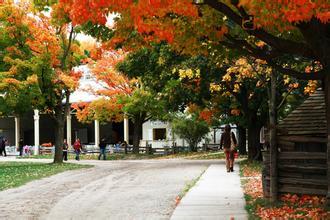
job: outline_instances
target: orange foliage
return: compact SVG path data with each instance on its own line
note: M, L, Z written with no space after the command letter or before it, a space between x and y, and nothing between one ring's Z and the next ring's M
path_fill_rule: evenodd
M208 109L206 109L202 110L199 114L199 119L206 121L209 124L211 124L213 116L213 111Z
M154 41L165 40L174 45L184 45L192 49L196 47L198 39L205 37L211 41L217 38L216 42L228 31L226 26L224 26L209 7L203 7L199 8L193 4L193 0L140 0L136 1L132 0L60 0L56 7L62 8L63 10L72 20L74 24L81 24L89 21L106 25L108 13L116 13L120 14L121 20L110 28L116 28L117 32L109 45L124 42L130 38L132 30L137 30L140 34L143 41ZM296 0L292 1L286 0L240 0L239 5L244 7L249 14L254 15L257 27L276 28L282 31L294 28L295 23L303 21L309 21L313 18L317 18L324 23L330 22L330 5L328 0ZM225 4L233 8L229 1L221 1ZM180 19L185 16L189 22ZM262 42L257 44L262 46Z
M36 19L28 19L27 23L30 29L31 34L32 38L27 41L27 44L30 48L35 54L37 56L43 54L49 54L51 58L51 63L53 67L58 67L60 63L60 60L58 59L61 49L59 41L60 41L56 33L55 29L51 26L49 18L41 16Z
M96 88L90 88L90 92L100 96L100 99L93 101L90 103L76 103L71 106L77 111L77 117L79 121L89 122L95 119L99 119L101 121L113 121L120 122L123 118L123 104L118 103L118 96L123 96L131 95L133 90L132 82L127 77L120 73L115 69L116 64L124 59L127 54L123 51L104 51L101 49L99 50L103 52L100 55L100 59L94 62L90 60L89 65L91 71L96 78L99 83L102 84L102 88L94 89Z
M236 116L240 115L240 110L238 109L232 109L231 112L232 115Z
M248 9L249 13L255 15L256 19L255 18L256 23L260 26L266 26L271 28L273 26L279 28L280 30L289 29L292 24L304 21L308 21L315 17L324 23L330 23L330 5L328 0L320 0L316 1L306 0L296 0L292 1L284 0L245 0L239 2Z
M303 195L299 196L295 194L286 194L281 196L280 201L282 204L275 207L268 207L257 205L255 213L259 218L264 219L316 219L314 220L323 219L327 219L327 213L322 207L325 203L325 197L307 195ZM253 202L259 198L263 198L263 194L261 177L261 173L255 170L247 165L242 167L243 175L244 177L248 177L247 182L243 187L244 193L249 195L253 199L247 202L249 203Z
M124 75L118 72L115 68L116 64L124 60L127 54L123 51L119 50L120 51L108 51L104 52L99 60L94 64L90 64L91 71L99 81L104 82L106 85L104 89L100 89L94 92L100 95L111 97L120 94L124 94L128 95L132 93L132 90L129 79Z

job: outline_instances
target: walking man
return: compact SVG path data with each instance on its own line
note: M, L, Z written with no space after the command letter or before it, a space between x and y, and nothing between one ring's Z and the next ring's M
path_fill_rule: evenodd
M6 154L5 145L6 147L6 141L5 137L0 137L0 155L2 156L6 156L4 157L8 156Z
M103 160L106 160L106 140L103 136L103 138L101 138L101 140L99 144L100 152L99 157L98 155L98 160L100 160L102 155L103 155Z

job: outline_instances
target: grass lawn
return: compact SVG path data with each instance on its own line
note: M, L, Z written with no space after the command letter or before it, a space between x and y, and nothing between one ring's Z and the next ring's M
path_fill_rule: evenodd
M175 158L192 159L200 160L217 159L224 159L225 157L224 153L222 152L181 152L181 153L166 155L167 156L156 154L151 155L143 154L133 154L131 153L127 154L121 153L117 153L107 154L106 160L133 160L154 159L171 159ZM35 159L52 159L54 155L30 155L32 156L24 157L19 157L17 158L30 159L28 158ZM98 159L98 155L99 154L96 153L92 154L81 154L80 157L81 160L96 160ZM75 155L73 154L69 154L68 157L69 160L73 160L75 159Z
M33 180L39 179L53 175L64 171L91 167L93 166L66 163L62 164L51 164L39 163L17 162L0 162L0 191L6 189L20 186L24 184Z
M263 197L262 180L261 172L262 170L262 163L260 162L244 160L240 162L240 166L241 182L243 186L244 194L246 201L246 209L249 215L249 219L312 219L327 219L327 213L324 209L325 197L305 195L287 194L282 194L276 204L271 204L268 199Z

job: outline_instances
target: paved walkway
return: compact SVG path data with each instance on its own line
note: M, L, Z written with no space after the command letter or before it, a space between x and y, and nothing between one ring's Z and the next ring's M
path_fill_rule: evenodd
M247 214L244 208L245 202L243 192L241 187L239 173L237 164L235 172L231 173L227 173L224 164L216 164L209 167L196 184L184 197L176 208L170 220L215 220L248 219Z

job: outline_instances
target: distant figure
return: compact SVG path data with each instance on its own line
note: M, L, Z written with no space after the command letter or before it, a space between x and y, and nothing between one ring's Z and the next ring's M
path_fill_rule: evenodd
M24 145L26 146L23 146L23 155L25 156L28 155L26 156L30 155L30 147L28 145Z
M5 137L0 137L0 155L6 157L7 156L5 148L6 144L7 141L6 141Z
M82 148L81 143L79 138L78 137L74 143L73 147L76 155L75 159L79 161L81 159L79 158Z
M68 144L66 139L64 139L63 146L63 157L64 161L65 161L69 160L67 159L68 151Z
M99 144L100 149L100 153L98 157L98 160L100 160L102 155L103 155L103 160L106 160L106 140L103 136L103 138L101 138L101 140Z
M18 149L19 151L19 156L23 156L23 149L24 143L23 138L20 138L19 143Z
M118 153L120 152L120 148L122 144L121 144L120 140L116 145L115 143L115 152Z
M230 125L226 125L225 128L224 132L221 136L220 147L221 149L223 147L225 155L226 155L226 164L227 172L232 172L234 171L233 166L234 168L234 152L237 145L237 141L235 136L233 132L231 132L231 129Z

